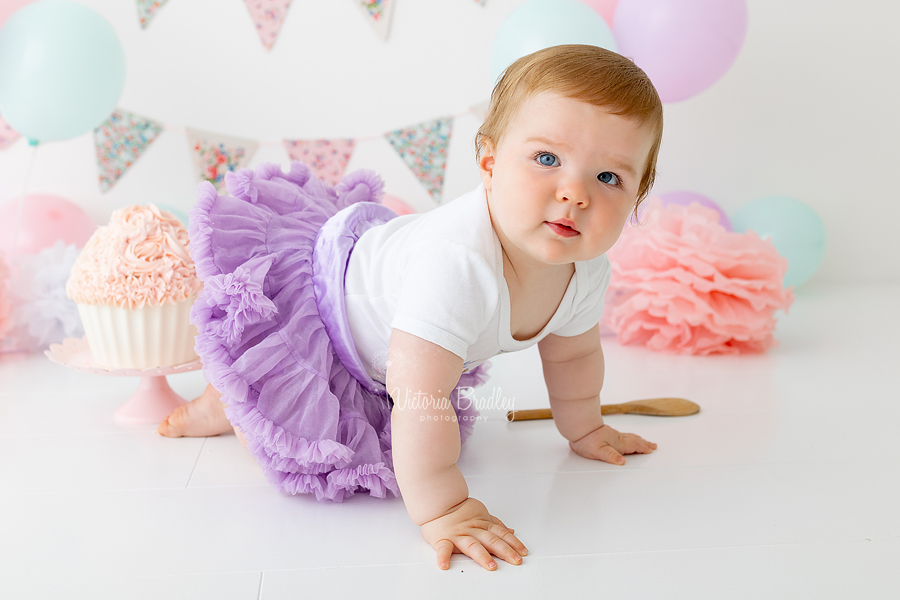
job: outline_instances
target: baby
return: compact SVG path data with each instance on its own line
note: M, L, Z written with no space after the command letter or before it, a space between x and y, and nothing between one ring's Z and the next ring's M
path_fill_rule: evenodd
M447 569L452 552L463 552L489 571L498 568L493 556L517 565L528 552L520 539L470 493L456 462L471 425L472 409L460 401L463 390L486 380L484 361L498 354L538 345L556 426L574 452L586 458L624 465L624 454L653 452L657 445L604 424L599 405L604 366L598 325L611 270L604 253L615 243L625 223L652 186L662 131L662 105L648 77L628 59L595 46L572 45L549 48L521 58L508 68L494 90L488 115L475 140L482 183L477 189L429 213L397 217L375 202L381 194L381 181L366 171L348 175L332 191L295 162L287 175L272 164L229 177L231 197L217 197L211 185L202 186L191 220L192 251L205 288L191 318L198 327L197 349L211 384L201 397L175 411L158 429L163 436L214 435L233 428L277 489L339 501L363 489L376 496L401 493L408 513L436 552L439 568Z

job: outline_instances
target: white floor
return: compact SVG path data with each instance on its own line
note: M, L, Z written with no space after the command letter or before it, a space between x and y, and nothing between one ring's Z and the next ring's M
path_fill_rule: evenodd
M654 455L630 457L624 468L590 462L573 455L549 421L506 423L498 409L478 425L460 463L474 495L514 529L531 551L521 567L501 564L492 574L457 554L448 573L437 570L433 552L407 517L401 501L356 497L340 505L281 495L270 488L233 435L204 439L164 439L150 426L121 427L112 420L112 411L135 390L137 379L101 377L67 369L36 355L0 357L0 595L4 598L170 598L265 599L361 596L366 598L557 597L589 594L604 598L900 598L900 435L900 285L847 288L816 286L800 290L790 314L781 319L777 333L782 345L765 355L736 357L674 357L606 342L607 370L604 400L609 403L656 396L685 396L702 405L700 414L681 418L611 416L607 421L620 430L634 431L660 445ZM522 409L546 404L536 351L497 358L490 384ZM200 372L168 377L174 389L193 398L204 386Z

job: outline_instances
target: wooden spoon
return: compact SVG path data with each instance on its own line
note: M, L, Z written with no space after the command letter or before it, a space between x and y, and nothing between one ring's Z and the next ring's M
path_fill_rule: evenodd
M635 414L659 416L687 416L699 412L700 408L696 403L682 398L656 398L634 401L618 404L607 404L601 405L601 415L616 414ZM510 411L507 414L507 421L513 421L544 419L552 418L551 408Z

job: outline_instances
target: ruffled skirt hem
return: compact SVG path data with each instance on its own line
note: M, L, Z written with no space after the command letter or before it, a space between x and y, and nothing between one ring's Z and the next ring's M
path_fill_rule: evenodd
M350 173L334 189L313 178L304 164L294 162L286 175L277 165L268 164L226 176L226 184L233 197L218 196L212 184L201 182L190 220L191 252L204 288L193 307L191 319L198 330L195 349L203 361L206 378L222 395L229 421L242 432L253 455L274 487L290 494L314 494L318 500L341 501L363 490L378 498L400 494L393 471L390 435L390 397L380 388L359 380L360 365L347 368L334 348L352 346L352 340L333 344L328 332L335 330L333 311L344 318L343 309L326 311L327 323L317 305L313 282L314 272L323 270L313 262L317 235L327 220L348 206L377 201L382 194L382 182L371 172ZM468 437L477 414L472 406L459 406L459 388L479 385L487 379L484 367L463 375L452 395L463 439ZM325 270L338 268L335 277L342 277L345 264L327 265ZM384 206L374 211L384 217Z

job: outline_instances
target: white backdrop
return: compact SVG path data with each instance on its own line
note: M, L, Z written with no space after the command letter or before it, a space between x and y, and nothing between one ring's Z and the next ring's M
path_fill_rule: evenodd
M242 0L169 0L145 31L140 28L133 0L81 0L110 20L124 46L129 71L119 107L170 125L109 193L100 194L92 134L39 146L27 191L61 194L82 206L102 225L114 209L133 203L158 202L188 210L194 199L196 181L185 135L177 129L188 127L264 141L251 163L289 161L280 141L285 138L369 137L445 115L463 113L490 95L488 59L493 37L504 17L525 0L488 0L484 8L473 0L397 0L390 40L379 40L351 0L294 0L273 50L263 49ZM736 63L718 83L695 98L666 106L666 126L655 193L688 189L708 195L730 213L755 198L775 194L795 197L811 205L823 217L829 246L824 264L813 280L853 282L900 281L900 244L896 233L900 215L894 173L900 166L898 101L900 97L900 38L896 34L900 4L889 0L749 0L750 23L746 43ZM360 141L348 168L375 168L386 179L386 189L422 211L437 206L385 140ZM471 141L480 122L471 113L456 118L443 194L448 200L476 186L479 180ZM23 139L0 154L0 202L22 192L31 149Z

